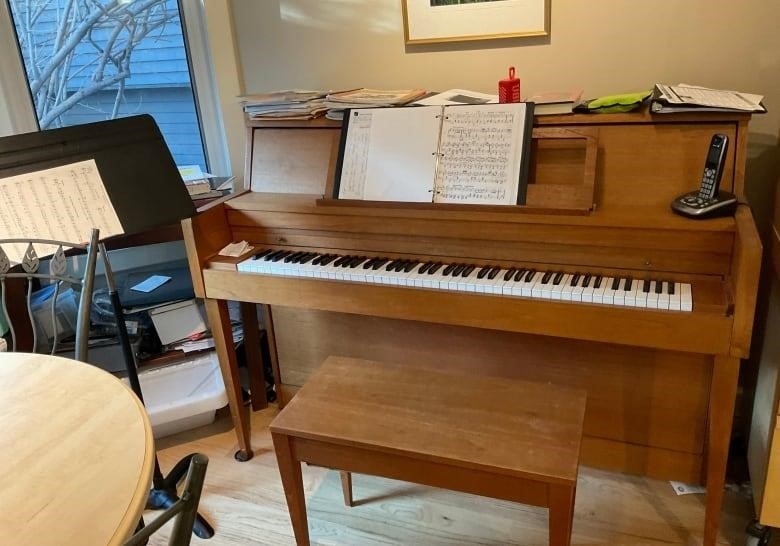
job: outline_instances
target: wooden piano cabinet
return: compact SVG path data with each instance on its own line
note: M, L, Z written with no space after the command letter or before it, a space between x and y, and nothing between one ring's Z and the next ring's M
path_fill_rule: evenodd
M574 130L598 136L591 210L586 214L548 214L511 207L415 207L321 203L333 173L338 127L330 122L310 124L250 123L246 178L254 190L219 204L182 224L197 296L205 298L211 324L222 324L227 333L216 340L241 452L251 457L248 415L241 402L225 313L227 299L263 305L280 403L285 405L321 361L332 355L396 362L425 369L449 369L463 374L463 380L478 374L552 382L588 391L582 454L583 464L646 476L703 483L707 486L704 545L716 543L740 359L749 354L761 248L749 208L741 206L734 217L695 221L673 215L668 205L675 196L698 187L707 147L713 133L726 133L732 142L721 187L743 197L748 115L734 114L653 116L645 112L604 116L548 116L534 121L541 130ZM217 257L216 252L229 242L244 240L260 248L521 267L672 280L692 284L693 312L679 312L291 277L266 276L237 272L238 259ZM582 158L581 150L558 154L557 143L537 146L533 183L565 191Z

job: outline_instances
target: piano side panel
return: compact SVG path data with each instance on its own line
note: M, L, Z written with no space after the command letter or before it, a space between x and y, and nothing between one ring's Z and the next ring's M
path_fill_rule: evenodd
M698 480L699 461L704 443L711 361L708 356L495 331L297 309L274 306L274 320L281 381L286 388L302 385L319 363L332 354L400 363L432 369L443 369L465 374L485 374L580 387L589 391L584 433L590 440L589 456L585 463L642 474ZM642 458L629 457L630 465L625 462L625 453L642 447L657 450L656 458L677 462L686 461L680 469L642 467ZM403 385L398 385L398 395L403 397Z

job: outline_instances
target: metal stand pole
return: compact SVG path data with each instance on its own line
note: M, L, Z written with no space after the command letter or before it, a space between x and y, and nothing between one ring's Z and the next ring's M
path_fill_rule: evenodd
M118 335L124 358L126 370L131 388L142 403L144 402L141 388L138 376L135 358L126 328L123 311L106 250L104 244L100 242L99 249L103 260L107 285L117 327ZM177 484L186 476L190 463L191 458L197 454L191 454L178 462L167 476L163 476L156 453L153 477L153 485L147 501L147 509L167 509L178 501ZM214 531L210 524L198 513L193 526L193 533L200 538L206 539L214 536Z

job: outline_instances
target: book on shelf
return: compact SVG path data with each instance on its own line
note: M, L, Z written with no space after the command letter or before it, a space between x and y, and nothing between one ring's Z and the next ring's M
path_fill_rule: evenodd
M763 113L767 111L762 102L763 96L750 93L715 89L686 84L673 85L657 84L654 86L650 109L651 113L707 112L730 112Z
M581 89L573 89L564 91L555 91L539 93L527 98L526 101L534 103L534 115L551 115L568 114L572 113L575 107L581 100L583 92Z
M361 88L344 91L332 92L327 95L324 101L324 105L327 109L326 118L336 120L342 120L344 111L349 108L361 108L391 106L399 106L407 104L426 95L426 91L422 89L407 89L385 90Z
M524 204L533 118L533 105L526 103L503 104L411 106L398 108L347 109L343 125L334 186L334 198L359 200L506 205Z
M300 90L284 90L268 93L245 96L241 98L243 108L248 117L252 119L263 119L286 120L312 119L320 116L325 113L324 98L326 93L322 91Z

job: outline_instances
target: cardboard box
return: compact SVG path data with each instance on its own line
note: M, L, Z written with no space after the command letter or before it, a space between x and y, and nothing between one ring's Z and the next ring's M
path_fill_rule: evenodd
M162 344L167 345L189 338L208 329L202 302L196 299L192 299L153 308L149 312L156 331Z

